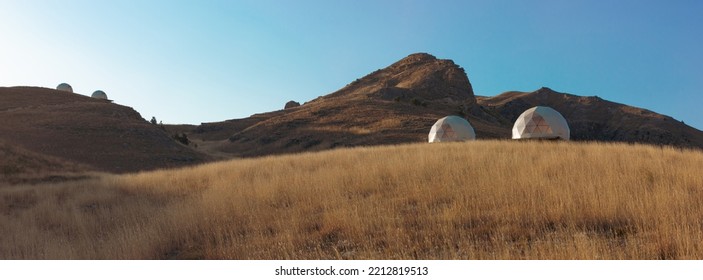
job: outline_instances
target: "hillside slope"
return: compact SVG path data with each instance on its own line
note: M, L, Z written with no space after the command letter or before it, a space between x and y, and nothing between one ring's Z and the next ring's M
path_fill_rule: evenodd
M356 80L338 91L305 103L301 106L273 112L254 115L248 118L212 123L205 123L186 131L192 139L196 139L211 151L237 157L259 156L264 155L328 149L342 147L424 142L431 126L437 119L449 115L457 115L467 118L473 126L479 139L501 139L510 138L513 123L524 110L537 105L550 106L562 113L571 127L572 140L583 140L618 141L703 148L703 132L667 117L647 110L606 101L596 97L584 97L556 92L545 87L530 93L522 92L509 92L493 97L476 97L464 69L449 60L438 59L431 55L420 53L411 55L391 65Z
M177 143L162 129L145 121L138 112L129 107L113 104L108 101L50 89L31 87L0 87L0 140L6 144L20 147L34 153L45 155L88 166L95 170L122 173L168 167L173 167L206 162L210 157Z
M32 152L13 145L10 145L0 141L0 186L10 184L21 184L47 182L56 182L88 178L90 174L85 172L89 172L93 169L88 166L71 162L57 158Z
M233 160L179 169L120 175L106 175L94 180L70 182L56 185L20 186L0 189L0 259L426 259L703 259L703 203L700 199L703 195L703 151L654 146L599 143L482 140L473 142L421 144L358 148L292 155Z

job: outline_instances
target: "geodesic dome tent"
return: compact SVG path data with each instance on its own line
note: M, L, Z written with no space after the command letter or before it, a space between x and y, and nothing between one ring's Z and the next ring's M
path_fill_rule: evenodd
M100 90L97 90L93 92L91 96L92 98L103 99L107 100L108 99L106 93L104 91Z
M570 129L564 117L558 112L550 107L540 106L536 106L525 111L516 120L512 130L512 139L555 139L570 140Z
M62 83L58 85L56 89L62 91L73 93L73 89L72 88L69 84L65 83Z
M447 142L458 141L475 140L475 133L473 128L466 119L456 116L448 116L438 120L432 127L428 136L428 140L430 143L437 142Z

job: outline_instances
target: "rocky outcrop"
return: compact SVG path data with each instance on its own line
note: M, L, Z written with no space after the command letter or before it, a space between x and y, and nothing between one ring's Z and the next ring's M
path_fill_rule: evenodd
M422 53L412 54L385 68L378 70L355 81L338 91L327 96L331 98L342 96L359 96L406 102L429 105L433 104L446 105L450 103L464 104L470 106L476 102L471 84L464 69L448 59L438 59L430 54Z
M385 70L381 83L385 89L398 89L410 91L410 97L419 98L430 100L450 99L456 101L469 101L469 103L475 103L474 93L470 82L464 69L457 65L452 60L444 59L438 59L431 55L424 53L418 53L409 56L393 64Z

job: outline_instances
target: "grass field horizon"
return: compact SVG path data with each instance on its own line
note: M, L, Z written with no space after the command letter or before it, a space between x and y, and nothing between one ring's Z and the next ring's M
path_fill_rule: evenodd
M329 151L226 161L184 168L122 175L101 175L93 179L52 184L0 186L0 258L5 259L703 259L703 175L703 152L669 147L614 143L487 140L460 143L418 144L340 149Z

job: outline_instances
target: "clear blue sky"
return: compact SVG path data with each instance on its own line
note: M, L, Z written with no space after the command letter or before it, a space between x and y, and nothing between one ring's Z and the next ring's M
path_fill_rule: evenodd
M87 95L100 88L117 103L133 107L148 119L154 116L166 123L198 123L226 120L279 109L289 100L304 102L337 90L355 79L416 52L428 52L440 58L451 59L466 69L476 94L490 96L511 90L530 91L546 86L558 91L588 96L597 95L605 99L649 109L672 117L703 130L703 1L628 1L517 1L214 1L164 1L24 0L0 2L0 86L24 85L53 87L62 82L70 83L76 92Z

